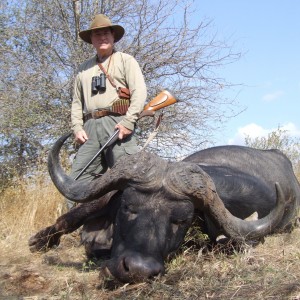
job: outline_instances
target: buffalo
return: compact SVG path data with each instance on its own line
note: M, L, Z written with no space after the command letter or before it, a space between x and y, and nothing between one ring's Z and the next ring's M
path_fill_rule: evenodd
M144 150L136 154L120 159L113 168L100 177L88 184L73 180L63 171L59 161L59 151L70 134L66 134L57 140L50 152L48 163L50 175L57 189L67 198L79 203L76 207L58 218L55 224L40 231L29 239L30 251L46 251L59 244L61 236L71 232L82 226L81 238L89 257L109 257L106 262L107 269L114 277L123 282L133 282L144 281L164 273L164 262L170 253L174 253L181 245L188 230L196 216L201 222L201 230L208 235L212 243L222 234L232 241L241 242L259 240L266 235L291 229L297 216L300 203L300 186L294 174L291 163L285 155L277 150L260 150L242 146L219 146L197 152L179 162L170 162ZM251 221L243 220L256 211L259 219Z

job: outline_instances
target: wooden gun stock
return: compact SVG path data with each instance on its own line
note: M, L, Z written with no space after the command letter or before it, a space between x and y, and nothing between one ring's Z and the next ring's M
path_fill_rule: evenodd
M173 104L177 102L176 98L167 90L163 90L154 98L147 104L145 105L144 109L141 113L139 117L140 118L144 117L145 116L154 116L155 112L155 111Z

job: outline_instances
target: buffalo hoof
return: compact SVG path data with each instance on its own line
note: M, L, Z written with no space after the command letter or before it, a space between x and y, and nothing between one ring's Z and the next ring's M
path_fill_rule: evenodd
M31 252L46 252L52 248L59 245L62 234L56 230L54 226L53 225L43 229L29 239L29 248Z

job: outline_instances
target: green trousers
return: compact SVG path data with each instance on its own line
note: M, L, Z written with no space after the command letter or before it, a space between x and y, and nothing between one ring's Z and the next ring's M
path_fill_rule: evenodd
M84 125L84 129L87 133L88 139L85 143L81 145L75 157L73 162L70 177L75 178L79 173L89 162L100 149L108 140L115 130L115 125L122 120L122 116L118 117L112 116L106 116L101 118L88 120ZM84 182L90 182L96 178L95 174L102 174L106 172L108 168L111 168L119 158L125 155L130 155L138 152L139 150L135 134L133 134L125 139L119 140L114 144L105 149L100 156L95 159L95 160L77 180ZM74 206L74 202L67 199L67 205L69 209Z

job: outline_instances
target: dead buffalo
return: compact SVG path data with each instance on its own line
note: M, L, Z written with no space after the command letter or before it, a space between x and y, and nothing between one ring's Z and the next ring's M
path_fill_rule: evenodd
M59 150L69 135L65 135L56 142L49 155L49 171L54 184L64 196L81 204L57 219L55 224L42 230L29 239L30 251L46 250L58 244L62 235L73 231L83 225L82 236L88 255L100 256L109 251L111 257L107 262L107 268L118 280L125 282L142 281L164 273L164 259L180 246L188 229L191 225L196 212L203 221L203 229L213 242L219 234L223 234L235 241L244 241L258 239L268 234L281 231L291 226L300 203L300 189L299 184L293 172L291 162L280 152L276 150L265 151L239 146L221 146L200 151L179 162L169 162L144 151L118 161L115 166L101 177L86 185L73 180L64 173L59 162ZM259 219L255 221L243 221L254 212L258 212Z

